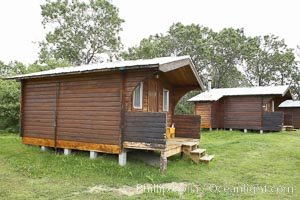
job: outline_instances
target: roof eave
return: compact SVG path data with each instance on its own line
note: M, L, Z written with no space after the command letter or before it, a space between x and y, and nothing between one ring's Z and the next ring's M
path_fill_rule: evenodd
M204 85L201 79L198 74L195 66L190 57L189 57L182 59L182 60L170 62L169 63L165 63L159 66L159 70L163 72L166 72L174 70L179 68L185 66L189 65L202 91L206 90L205 89Z
M25 76L16 76L3 78L3 80L17 80L32 79L37 78L54 77L66 75L72 75L83 74L99 72L116 71L128 70L133 69L153 68L157 68L160 66L157 64L152 64L150 65L139 65L127 67L106 68L102 69L98 69L82 71L66 72L61 73L47 74L37 75L27 76L24 74Z

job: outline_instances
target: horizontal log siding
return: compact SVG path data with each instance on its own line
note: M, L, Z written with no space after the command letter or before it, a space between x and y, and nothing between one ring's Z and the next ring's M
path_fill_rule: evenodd
M212 103L210 102L195 102L195 115L200 115L201 117L201 128L212 128Z
M283 111L284 113L284 125L293 125L295 129L296 128L300 128L300 108L294 107L296 108L279 108L279 111Z
M224 103L224 128L243 129L247 129L260 130L262 126L262 102L263 100L261 96L234 96L230 97L226 97L223 99Z
M30 137L46 139L54 139L54 114L55 106L56 88L56 84L54 81L45 83L41 82L33 82L29 80L23 81L23 100L22 127L23 131L22 136L25 137Z
M84 142L103 144L120 145L120 89L121 79L119 73L99 73L95 74L86 74L79 76L71 76L33 80L28 80L24 88L24 124L24 136L29 137L47 139L54 139L54 113L56 86L56 82L60 82L57 116L57 139L60 140Z
M124 87L125 91L124 90L125 109L126 111L145 112L149 111L148 110L148 91L147 82L148 82L147 78L154 74L157 71L154 69L139 69L141 70L128 71L126 72L125 79ZM132 98L133 92L135 88L142 80L143 84L143 108L141 109L134 109L133 106L133 100Z
M201 117L198 115L174 115L172 119L172 122L175 123L175 136L178 137L191 138L200 139L201 121Z
M263 130L270 131L281 131L282 129L282 125L284 121L284 116L283 112L264 112L263 115Z
M171 126L172 118L174 112L173 97L174 92L173 87L166 79L164 76L160 76L160 78L158 82L158 112L164 112L163 109L163 89L165 89L169 90L169 108L167 114L167 127L169 127Z
M164 148L166 144L166 113L161 113L141 112L125 112L125 126L123 136L123 140L126 142L138 142L151 144L152 147L159 148Z
M220 99L219 101L212 102L212 115L211 113L212 119L211 118L212 123L212 128L224 128L224 99Z

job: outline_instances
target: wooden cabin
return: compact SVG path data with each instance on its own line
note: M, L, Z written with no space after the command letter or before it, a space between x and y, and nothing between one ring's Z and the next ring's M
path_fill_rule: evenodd
M300 101L287 100L283 102L279 105L279 111L285 112L284 113L284 125L288 126L292 126L295 128L299 129L300 127Z
M195 115L201 115L201 128L216 129L244 129L245 133L248 130L259 130L260 132L267 131L280 131L282 128L284 117L283 112L280 112L278 108L279 104L288 99L292 99L292 95L288 86L269 86L265 87L234 88L210 89L188 100L194 102Z
M97 152L101 152L113 154L119 154L119 164L126 165L126 149L161 150L162 170L165 170L167 157L182 151L182 143L189 141L199 144L200 134L200 116L178 116L174 114L175 107L180 98L186 93L192 90L204 88L190 57L183 57L168 57L145 60L127 61L112 63L105 63L74 67L61 68L23 75L15 76L7 79L15 79L21 82L21 120L20 133L23 144L38 145L44 147L64 148L65 154L69 154L72 149L91 151L91 157ZM170 126L175 122L176 138L166 140L166 128Z

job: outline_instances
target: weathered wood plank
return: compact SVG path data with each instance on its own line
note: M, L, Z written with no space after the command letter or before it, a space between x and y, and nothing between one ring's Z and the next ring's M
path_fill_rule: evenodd
M284 117L283 112L264 112L263 115L263 130L272 131L280 131L282 130L282 126L284 122Z
M124 141L131 142L138 142L154 144L160 144L165 145L166 141L165 137L166 129L166 113L136 112L126 112L125 115L125 126L123 136ZM134 126L134 124L139 124L137 123L142 122L144 126L143 127L139 126Z
M101 144L92 143L82 142L69 141L61 140L57 140L57 147L60 148L75 149L89 151L93 151L91 150L102 152L115 154L119 154L121 151L120 147L119 145ZM23 137L22 139L22 143L25 144L37 145L42 146L54 147L54 140L52 139L30 138L32 137Z

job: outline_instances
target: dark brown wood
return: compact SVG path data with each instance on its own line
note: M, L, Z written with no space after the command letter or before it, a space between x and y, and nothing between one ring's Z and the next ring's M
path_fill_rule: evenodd
M21 84L20 99L20 115L19 124L20 122L19 135L21 137L23 137L24 133L23 135L24 130L23 125L24 127L24 99L25 101L24 96L24 90L25 80L23 80L19 83Z
M298 129L300 128L300 108L298 107L288 107L286 108L279 108L279 112L280 111L284 112L284 125L291 125Z
M201 117L197 115L174 115L172 118L172 123L176 124L175 125L175 137L191 138L200 139L201 121Z
M132 142L138 142L142 141L149 144L153 147L164 148L166 141L165 137L166 129L166 124L171 125L175 105L182 95L191 90L200 87L195 85L195 80L190 81L191 72L186 66L184 70L177 70L180 74L175 76L174 72L170 73L166 76L164 72L159 72L157 68L128 70L123 72L117 71L76 75L68 75L53 77L49 77L30 79L26 80L24 87L24 96L23 117L24 137L56 141L65 141L113 145L117 145L121 147L126 138L130 138ZM132 109L132 96L134 89L142 80L143 84L143 108L138 110ZM162 112L163 108L163 89L168 89L170 93L169 111L164 113L153 113L149 111ZM184 76L184 83L180 83L180 76ZM59 95L57 95L57 82L59 82ZM181 126L187 131L189 127ZM174 79L170 79L169 75L174 76ZM128 113L134 111L134 116ZM140 113L139 117L135 113Z
M158 112L153 113L149 112L126 112L125 115L125 129L123 134L124 142L140 142L152 144L156 144L165 145L166 143L166 113L156 113ZM128 126L130 123L131 125L134 123L138 123L140 122L144 123L144 127L132 126Z
M276 106L282 101L290 97L281 97L274 95L263 96L259 95L252 95L250 96L232 96L224 97L217 101L213 102L195 102L195 114L199 114L202 115L202 122L204 123L201 128L211 128L240 129L261 130L265 130L270 129L270 131L274 130L278 130L277 120L269 122L265 121L270 118L263 119L265 111L270 112L272 111L272 102L274 102L274 111L278 110ZM276 123L272 124L277 128L272 128L270 123ZM264 125L265 122L268 125Z
M261 130L274 131L280 131L282 130L282 126L284 121L284 117L283 112L264 112L263 115L263 129Z
M55 99L54 114L54 146L56 152L57 149L57 122L58 106L59 96L60 86L60 82L57 82L56 85L56 94Z
M148 80L148 111L151 112L157 112L158 110L158 97L157 99L158 93L158 83L156 79L152 78Z

